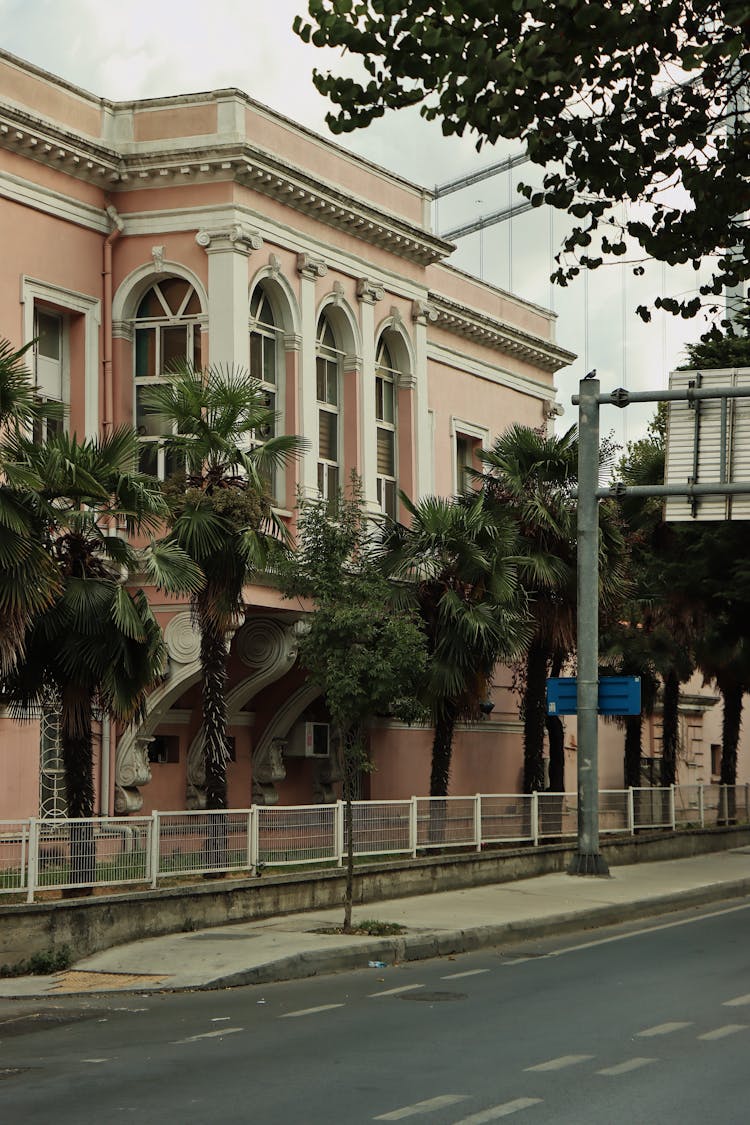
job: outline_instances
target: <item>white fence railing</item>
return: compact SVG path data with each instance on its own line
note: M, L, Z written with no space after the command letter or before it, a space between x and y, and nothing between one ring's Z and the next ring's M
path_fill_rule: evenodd
M348 846L343 802L319 806L254 806L245 810L160 812L142 816L63 820L39 819L0 821L0 894L24 895L31 902L38 891L143 884L155 887L159 881L219 872L256 874L266 867L285 869L342 865ZM578 797L576 793L480 794L476 796L353 802L353 849L356 857L413 856L435 849L480 849L489 845L538 843L577 836ZM689 785L657 788L599 791L600 834L604 836L656 829L668 830L750 823L750 786Z

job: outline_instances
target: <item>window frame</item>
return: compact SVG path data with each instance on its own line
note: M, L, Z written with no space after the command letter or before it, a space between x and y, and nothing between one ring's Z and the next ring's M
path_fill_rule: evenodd
M200 296L192 282L186 278L171 274L164 277L154 278L141 292L132 321L133 331L133 423L138 434L140 471L154 476L161 481L168 477L167 453L161 440L169 433L176 433L176 424L172 423L172 430L153 433L141 433L146 425L139 425L139 409L138 392L141 387L152 387L170 382L170 374L163 370L164 362L163 356L165 332L179 328L185 331L185 359L197 367L201 366L202 342L202 320L200 311L185 314L185 310L195 296L200 309ZM138 374L139 364L139 333L153 333L153 359L154 373ZM188 287L175 313L169 306L159 287L164 280L182 282ZM152 291L156 293L164 315L139 318L138 313L144 302ZM147 446L156 446L155 471L143 464L141 450Z
M330 506L335 506L341 484L341 422L342 416L341 403L343 384L342 376L345 353L339 346L334 329L324 310L320 315L316 335L316 406L318 447L316 469L318 490L321 497ZM332 418L331 426L336 440L336 459L323 457L320 450L321 416L324 412ZM324 397L320 398L320 362L325 364ZM335 389L335 402L331 402L329 395L331 368L333 373Z
M375 401L374 406L376 437L376 498L381 511L387 517L396 520L398 507L398 394L400 373L394 365L393 357L384 333L378 342L376 351L375 372ZM390 435L392 446L392 474L380 472L378 464L381 432ZM380 402L385 403L385 396L383 391L386 386L390 387L391 407L392 420L385 418L386 409L380 410ZM384 352L388 362L384 363Z

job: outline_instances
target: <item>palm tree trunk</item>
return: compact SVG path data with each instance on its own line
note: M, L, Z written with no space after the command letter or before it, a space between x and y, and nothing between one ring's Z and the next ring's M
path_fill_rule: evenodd
M625 721L624 768L624 783L626 787L640 788L642 781L641 775L642 761L642 730L643 718L642 714L626 716Z
M524 793L544 790L543 748L546 716L546 700L547 654L538 640L534 639L529 648L526 661L526 680L523 701L524 747Z
M443 798L447 796L448 790L453 737L456 719L455 707L448 705L435 724L430 785L430 797ZM444 800L431 800L430 805L430 815L428 835L430 843L441 843L445 836L446 805Z
M676 770L678 739L678 717L680 690L679 679L674 669L669 669L664 679L663 718L662 723L662 785L669 786L676 783Z
M743 702L743 687L735 680L718 679L717 682L723 697L722 748L720 784L728 786L726 807L727 823L734 823L736 819L736 793L737 751L741 727Z
M227 652L224 632L213 623L202 619L200 624L201 640L200 657L203 679L202 690L204 740L203 749L206 784L206 810L225 810L227 806L226 768L228 759L226 698L225 693ZM211 872L219 872L227 867L227 827L225 817L217 815L210 818L205 845L205 867Z
M92 712L93 702L90 697L83 698L75 688L63 688L60 704L61 708L60 737L65 779L68 814L69 819L92 818L94 810ZM95 852L92 822L85 820L70 825L70 863L69 882L91 887L95 880ZM75 894L81 893L76 886Z

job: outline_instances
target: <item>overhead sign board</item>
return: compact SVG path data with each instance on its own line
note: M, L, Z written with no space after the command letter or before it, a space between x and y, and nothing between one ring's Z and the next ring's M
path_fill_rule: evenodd
M750 398L669 401L665 484L670 485L691 485L728 484L750 481ZM729 495L671 496L667 498L665 515L666 521L721 521L729 519L750 519L750 494ZM719 388L750 388L750 368L728 368L703 371L675 371L669 375L670 390L687 390L692 387Z
M641 684L640 677L628 676L599 677L598 702L597 710L600 715L615 716L638 715L641 711ZM551 715L571 715L577 713L577 681L575 677L554 677L547 680L547 713Z

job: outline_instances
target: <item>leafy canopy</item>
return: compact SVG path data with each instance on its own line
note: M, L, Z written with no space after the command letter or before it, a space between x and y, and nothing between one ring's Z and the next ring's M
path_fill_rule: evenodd
M316 71L314 85L338 107L327 121L336 134L365 126L390 109L419 105L424 118L440 120L445 135L475 133L478 147L504 140L524 141L532 161L547 168L541 191L520 187L536 206L546 203L567 212L577 222L563 245L554 279L563 286L583 268L598 268L608 256L620 259L636 243L646 255L671 265L710 262L711 276L699 293L714 296L750 277L750 230L744 215L750 207L749 146L750 124L742 112L742 90L750 69L750 17L744 0L495 0L308 0L309 22L297 17L294 27L303 40L359 56L366 75L360 80ZM687 318L697 313L702 297L658 298L656 305ZM616 205L622 202L642 204L621 221Z

